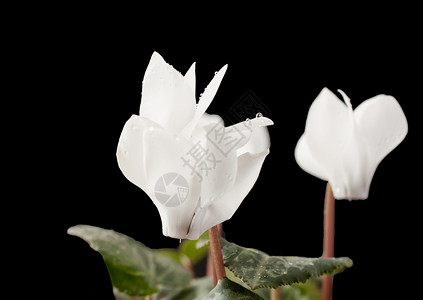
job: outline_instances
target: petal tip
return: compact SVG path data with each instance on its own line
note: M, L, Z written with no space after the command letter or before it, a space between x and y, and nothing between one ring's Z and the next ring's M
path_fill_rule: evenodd
M268 126L274 125L274 122L270 119L266 117L259 117L260 120L259 127Z
M152 54L151 59L156 58L154 59L159 58L163 59L163 57L156 51L155 50Z
M219 71L215 72L215 76L220 75L222 77L224 76L227 70L228 66L228 64L225 64Z

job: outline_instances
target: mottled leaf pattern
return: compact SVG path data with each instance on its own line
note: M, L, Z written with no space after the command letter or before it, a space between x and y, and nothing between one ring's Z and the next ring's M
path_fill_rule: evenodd
M336 258L311 258L287 256L270 256L263 252L255 249L244 248L229 242L221 238L222 251L225 264L232 272L252 289L265 288L276 288L282 285L290 285L296 283L304 283L307 279L320 276L324 274L330 274L352 266L352 260L346 257Z
M216 286L207 296L202 299L205 300L230 300L234 299L243 300L263 300L263 298L249 290L233 282L226 278L220 279Z

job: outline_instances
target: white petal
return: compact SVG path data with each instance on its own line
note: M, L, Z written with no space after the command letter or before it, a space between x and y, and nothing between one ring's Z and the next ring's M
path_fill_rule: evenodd
M359 131L360 136L364 139L368 149L369 155L369 162L377 166L384 157L400 144L407 134L408 128L406 117L395 97L384 95L378 95L361 103L354 111L354 115Z
M204 222L204 219L208 209L208 207L204 208L198 208L195 213L193 218L188 232L186 236L185 235L185 239L194 240L198 240L201 235L210 228L213 226L206 228L201 224Z
M117 153L117 159L119 167L127 179L145 191L147 191L147 177L145 172L144 157L145 156L143 137L145 132L150 128L158 127L158 125L147 119L134 115L125 123L125 124L118 142Z
M187 238L192 239L197 239L204 232L210 228L231 218L242 202L254 185L260 172L263 162L269 151L264 152L259 154L253 155L246 153L238 158L238 170L234 186L221 198L215 201L197 213L202 217L194 218L191 228L190 233ZM199 231L198 228L202 228Z
M310 151L322 167L330 169L321 170L319 173L324 174L329 174L335 168L337 168L337 164L340 160L342 156L342 151L346 145L350 138L353 124L351 119L352 117L345 104L340 100L328 89L324 88L312 104L309 111L306 122L305 135Z
M212 128L208 128L208 137L218 150L225 154L235 150L238 156L245 152L249 152L253 153L257 152L257 149L253 151L251 147L259 145L255 143L248 146L244 146L250 141L251 134L260 128L269 126L274 124L272 120L266 117L256 117L256 118L238 123L228 127L224 127L223 124L217 124ZM261 137L263 145L270 144L270 140L267 139L267 135L263 131L262 134L257 134L257 138ZM265 146L262 149L269 148Z
M191 136L190 140L194 146L192 150L187 153L185 159L191 160L202 186L201 191L201 206L207 206L210 201L213 201L217 198L222 196L225 191L233 185L233 180L228 179L235 178L236 174L237 162L236 149L230 153L223 153L220 149L216 148L216 142L213 140L215 132L218 134L225 134L224 121L217 115L210 115L205 112L200 119L197 126Z
M296 161L301 168L308 173L322 180L327 181L328 179L327 175L323 172L324 169L313 156L313 155L309 148L306 140L305 135L302 135L297 144L295 150L295 157Z
M338 199L367 199L372 179L378 165L384 157L396 147L405 137L407 133L407 123L406 118L399 104L393 97L384 95L379 95L361 103L354 112L354 122L355 128L350 143L346 148L344 152L344 160L342 166L345 172L344 179L344 183L334 183L340 178L333 178L334 196Z
M331 185L336 199L345 198L350 198L349 194L357 184L351 184L352 179L349 176L353 176L355 183L362 182L359 174L363 174L362 171L363 162L361 146L357 144L358 140L354 129L353 114L351 108L338 99L330 90L324 88L312 104L308 113L303 141L299 145L297 156L300 166L305 170L318 178L327 179Z
M340 161L336 161L334 160L331 166L331 171L328 176L328 180L331 185L335 199L362 200L367 199L370 185L371 179L368 175L370 166L368 162L368 157L366 149L366 145L354 126L354 127L347 143L341 151L342 156Z
M344 151L344 156L342 164L343 172L343 182L339 182L340 176L333 176L330 180L334 193L335 198L340 199L367 199L372 179L376 169L381 160L403 140L407 132L407 122L404 114L397 101L391 96L380 95L365 101L357 107L353 114L353 119L354 129L349 143Z
M182 136L189 137L192 133L194 129L214 98L215 94L216 94L221 82L222 81L227 69L227 65L225 65L217 72L212 80L206 88L204 92L200 97L196 110L194 118L187 125L184 129L181 134Z
M198 123L196 128L206 128L204 129L210 128L210 125L215 125L213 124L222 123L223 125L224 121L223 120L219 115L213 114L204 113L200 119Z
M163 59L163 57L157 52L153 52L153 53L150 59L149 64L148 64L145 72L145 76L150 73L153 68L157 62L162 61Z
M241 147L237 150L237 155L239 156L245 153L255 154L263 152L270 148L270 138L269 133L267 127L257 127L252 130L251 135L247 143Z
M211 115L211 114L204 113L191 135L190 140L191 140L193 144L201 140L201 143L206 144L207 142L207 132L217 124L224 124L223 120L220 116L215 114Z
M194 62L184 76L190 86L193 91L194 96L195 96L196 88L196 81L195 66L196 66L195 62Z
M203 178L201 197L201 207L207 206L211 202L215 201L220 198L230 189L231 189L237 175L237 164L239 155L246 152L253 154L267 151L270 145L270 141L267 130L264 126L274 124L271 120L264 117L260 117L247 122L243 122L225 128L223 123L214 124L206 128L207 132L207 148L209 152L208 156L212 157L216 164L210 162L209 165L213 167Z
M177 71L170 65L169 66L159 54L155 52L151 59L143 80L142 93L142 98L140 108L140 116L147 118L159 124L163 127L172 132L176 133L180 131L194 118L196 102L194 93L188 81Z
M225 137L226 128L222 119L216 115L209 115L205 113L199 122L191 137L191 141L196 145L196 149L188 154L202 158L196 161L196 169L200 175L201 187L201 207L207 206L212 201L222 196L233 184L236 173L237 167L236 142L233 151L224 152L219 148L218 141L226 141ZM245 140L245 135L237 137Z
M184 156L190 151L193 145L188 141L160 128L150 128L144 135L144 143L149 146L144 148L145 158L144 163L147 179L147 188L152 199L158 209L161 216L163 228L163 234L171 237L184 239L189 229L194 213L199 205L200 189L200 185L198 179L193 171L183 160Z
M208 84L203 93L200 97L196 113L196 117L198 121L199 119L207 109L214 98L222 81L225 74L227 70L228 65L224 65L219 71L215 73L215 75L209 84Z
M211 151L215 148L209 146L207 155L204 160L199 166L202 172L201 193L201 208L220 198L233 186L237 171L237 158L236 151L233 151L224 156L220 151Z

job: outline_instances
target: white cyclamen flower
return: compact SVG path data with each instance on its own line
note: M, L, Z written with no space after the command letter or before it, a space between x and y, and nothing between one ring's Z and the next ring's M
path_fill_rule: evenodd
M378 95L363 102L353 111L350 99L340 90L338 90L343 96L345 104L328 89L324 88L311 105L306 121L305 132L299 140L295 150L296 161L303 170L321 179L330 182L335 199L367 199L369 191L370 184L377 167L383 158L397 146L406 136L408 129L407 120L399 104L394 97L386 95Z
M164 235L180 239L198 239L201 234L210 228L230 218L237 209L256 181L265 158L269 152L270 140L266 126L274 124L271 120L265 117L259 117L227 127L223 127L223 121L218 115L209 115L204 113L213 99L227 69L227 65L217 72L197 103L195 97L195 62L184 76L177 71L155 52L152 56L144 76L142 88L142 97L139 116L134 114L125 124L118 143L117 156L119 167L128 180L142 189L152 200L158 209L161 218Z

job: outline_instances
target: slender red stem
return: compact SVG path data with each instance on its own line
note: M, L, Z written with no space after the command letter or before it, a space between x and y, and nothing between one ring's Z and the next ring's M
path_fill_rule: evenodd
M334 257L334 246L335 224L335 201L331 187L329 183L327 183L326 191L325 195L324 214L324 230L323 253L323 257L327 258ZM321 300L329 300L332 298L333 280L333 275L324 275L322 281L322 289Z
M219 280L224 278L226 276L223 259L220 242L220 234L219 225L217 225L209 229L209 233L210 247L209 254L210 254L214 269L213 274L214 282L215 286Z
M282 295L281 286L279 286L279 287L275 289L271 289L271 300L281 300Z
M216 277L214 271L214 264L210 251L209 252L209 256L208 254L207 261L206 274L209 278L213 278L215 280ZM215 282L215 286L216 284L218 282Z

